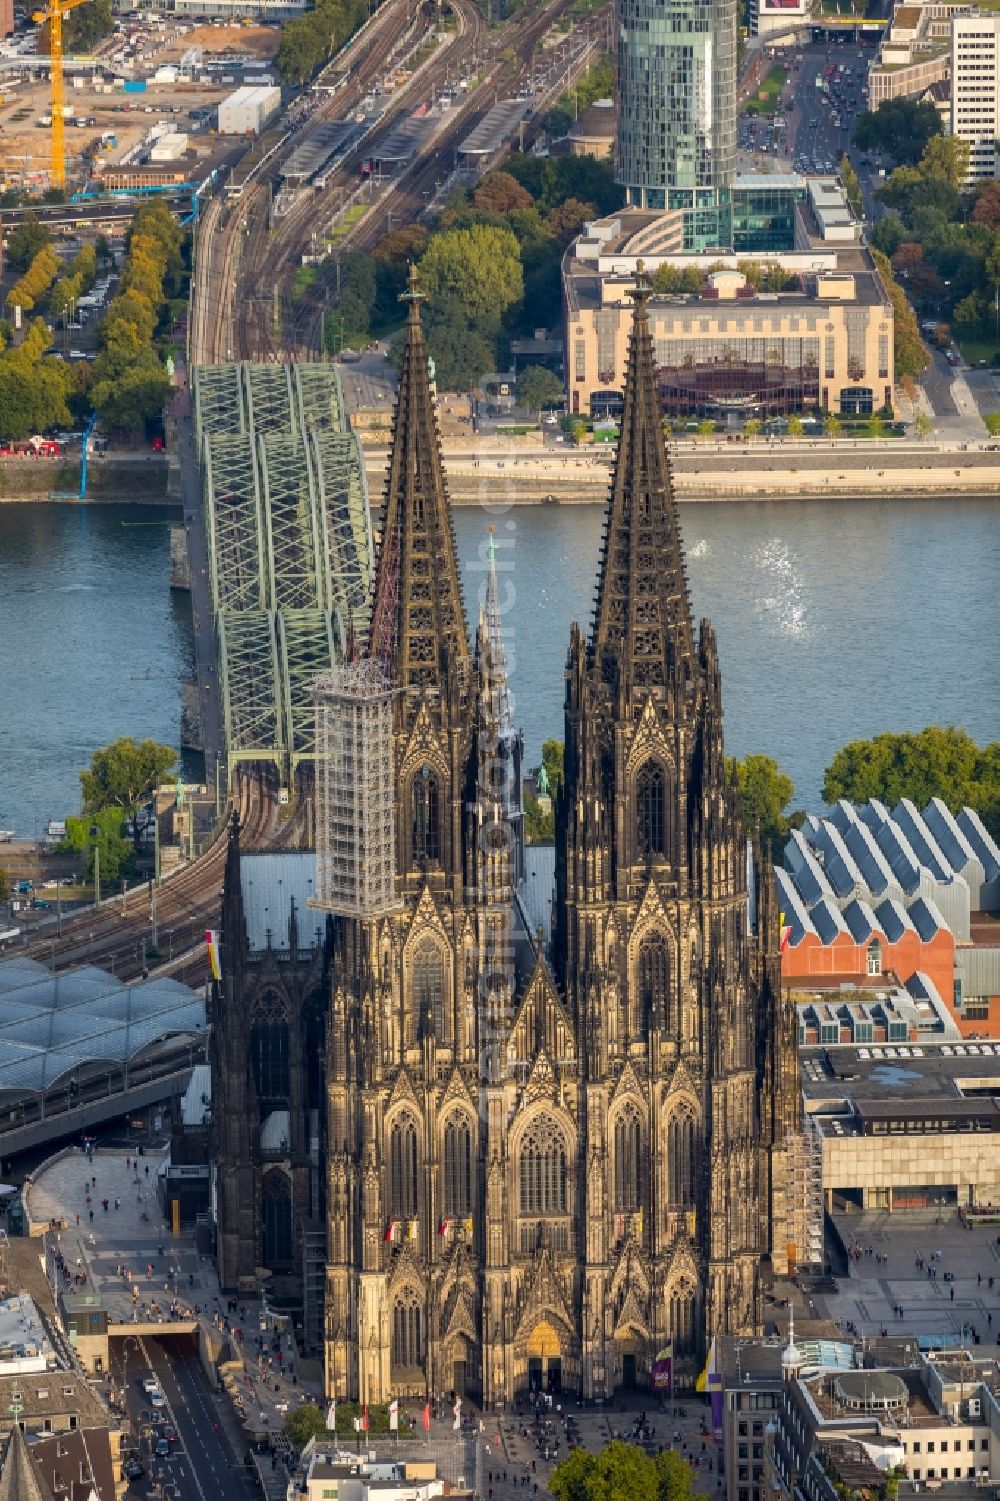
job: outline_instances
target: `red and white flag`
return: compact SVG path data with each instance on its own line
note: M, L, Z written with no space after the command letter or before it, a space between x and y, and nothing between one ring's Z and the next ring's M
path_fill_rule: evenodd
M366 1402L364 1405L360 1422L360 1430L367 1433L369 1426L368 1406Z
M398 1431L399 1423L399 1407L398 1400L394 1399L389 1406L389 1425L390 1431Z
M428 1401L423 1408L422 1413L422 1425L425 1432L429 1432L431 1425L431 1405Z

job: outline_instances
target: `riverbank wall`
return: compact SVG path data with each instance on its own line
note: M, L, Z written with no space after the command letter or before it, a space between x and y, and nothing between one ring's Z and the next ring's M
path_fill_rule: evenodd
M86 502L164 503L168 501L168 466L165 458L158 454L137 454L133 456L89 459ZM80 461L56 461L45 459L15 459L0 460L0 502L58 501L75 502L80 486Z
M861 452L854 448L812 454L784 453L779 449L714 453L677 449L671 453L674 488L678 502L835 499L916 500L946 496L1000 498L1000 453L978 451L963 452ZM447 441L442 446L449 492L454 505L494 504L603 503L607 498L612 472L613 454L588 450L540 454L539 449L482 448L471 454L467 439L461 453L450 453ZM364 449L369 490L374 506L380 506L388 460L387 449Z

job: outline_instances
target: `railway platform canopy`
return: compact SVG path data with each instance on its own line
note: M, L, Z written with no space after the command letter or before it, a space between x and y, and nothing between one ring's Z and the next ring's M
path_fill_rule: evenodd
M512 138L522 120L530 113L531 101L527 99L508 99L498 101L460 143L456 151L459 167L480 166Z
M300 185L307 182L331 161L360 130L354 120L334 120L318 124L309 131L291 153L287 160L280 169L280 175L285 183Z
M366 634L372 552L371 526L363 459L357 439L349 429L336 366L321 364L231 363L196 368L193 381L197 443L202 479L224 727L230 773L239 761L273 760L282 776L292 777L298 764L316 759L316 736L311 684L341 660L349 633L362 642Z
M90 964L58 972L24 955L0 961L0 1144L5 1155L71 1130L75 1121L84 1127L175 1092L205 1048L206 1014L202 995L165 974L129 983Z

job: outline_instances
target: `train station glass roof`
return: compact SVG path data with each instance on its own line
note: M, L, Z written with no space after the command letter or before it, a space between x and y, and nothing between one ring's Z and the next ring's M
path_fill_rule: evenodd
M129 984L91 965L55 973L34 959L16 957L0 962L0 1095L42 1094L74 1069L130 1063L165 1039L187 1035L194 1039L205 1033L205 1003L200 994L171 977L155 977Z

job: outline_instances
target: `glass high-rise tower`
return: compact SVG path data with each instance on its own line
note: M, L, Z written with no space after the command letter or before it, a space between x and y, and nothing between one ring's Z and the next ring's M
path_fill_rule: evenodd
M618 0L619 31L617 88L619 117L616 151L616 174L632 206L651 209L681 209L685 211L685 250L698 251L732 244L731 199L736 154L736 0Z

